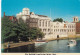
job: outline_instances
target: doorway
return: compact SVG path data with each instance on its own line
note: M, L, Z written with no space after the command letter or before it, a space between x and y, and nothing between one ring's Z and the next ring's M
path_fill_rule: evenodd
M57 38L59 38L59 35L57 35Z

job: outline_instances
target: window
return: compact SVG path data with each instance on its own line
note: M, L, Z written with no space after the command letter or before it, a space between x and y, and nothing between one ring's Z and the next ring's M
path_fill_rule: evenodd
M57 33L57 28L56 31Z
M39 25L40 27L41 25L41 19Z
M69 33L69 30L68 31Z
M27 11L27 15L29 13L28 9Z
M77 22L77 19L76 20Z
M73 29L73 26L72 27Z
M48 23L48 26L50 26L50 20Z
M47 26L47 20L46 22L46 28Z
M60 31L61 33L61 30Z
M73 33L73 28L72 31Z
M65 32L66 32L65 28L64 31Z
M46 28L45 31L46 33Z
M63 28L62 31L63 33Z
M70 27L71 29L71 26Z
M54 31L55 33L55 30Z
M44 19L42 24L43 24L44 27Z
M71 33L71 30L70 31Z
M69 26L68 27L69 29Z
M51 29L48 29L48 33L50 30Z
M58 31L59 33L59 28Z

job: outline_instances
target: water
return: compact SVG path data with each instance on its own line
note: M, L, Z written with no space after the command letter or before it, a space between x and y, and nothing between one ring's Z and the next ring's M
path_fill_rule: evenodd
M4 52L39 52L52 53L80 53L80 38L79 40L77 39L76 38L77 44L78 45L71 47L69 47L67 46L68 40L59 40L51 41L40 46L36 47L35 48L34 44L32 45L24 46L10 49L5 49Z
M80 40L77 40L77 45L72 47L69 47L67 46L68 40L61 40L57 41L58 40L49 42L48 43L41 46L37 47L35 51L38 52L43 52L47 53L45 52L52 53L79 53L80 51Z

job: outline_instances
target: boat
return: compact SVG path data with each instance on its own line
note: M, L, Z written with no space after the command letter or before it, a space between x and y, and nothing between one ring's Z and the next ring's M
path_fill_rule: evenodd
M42 40L39 40L35 41L35 46L39 46L44 44L47 43L46 41Z
M76 46L76 40L69 40L67 47L68 46Z

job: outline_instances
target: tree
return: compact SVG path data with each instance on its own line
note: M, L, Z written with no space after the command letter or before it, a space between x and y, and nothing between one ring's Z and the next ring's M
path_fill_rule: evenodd
M26 33L27 35L28 30L27 26L21 19L21 22L17 23L18 22L15 23L10 20L9 21L9 17L3 17L2 20L2 30L1 28L2 32L2 38L3 42L9 42L7 41L11 42L9 41L18 42L19 42L19 40L23 41L27 41L28 39Z
M13 36L16 36L16 34L13 30L14 24L10 19L9 21L9 17L3 17L2 20L2 24L1 28L2 32L2 38L3 42L10 41L12 40Z
M18 25L19 29L18 27L19 33L18 35L20 40L23 41L28 41L29 40L28 37L29 33L28 35L29 30L28 25L25 23L24 22L22 19L20 19Z
M16 21L15 23L10 20L9 21L9 17L3 17L2 20L2 30L1 28L2 32L2 38L3 42L8 42L13 41L14 42L25 41L29 41L29 38L32 39L42 38L44 36L43 32L40 32L42 31L38 28L33 28L27 27L30 25L27 25L21 18L18 23Z
M24 38L31 39L31 40L33 39L33 40L38 38L42 38L44 35L43 32L41 32L41 30L39 28L36 28L36 27L30 27L30 23L27 24L27 23L23 21L21 18L19 19L19 24L20 24L20 26L25 27L25 29L24 30L26 31L24 33L21 33L21 35L19 35L24 37L21 37L21 39L24 39ZM27 29L26 29L26 26L27 26ZM28 20L29 21L29 20ZM23 28L22 28L23 29ZM21 30L21 29L20 29ZM22 30L23 31L23 30ZM24 35L25 35L25 36Z
M57 22L63 22L63 19L61 18L56 18L58 19L54 19L53 22L59 21Z
M41 40L44 36L44 33L42 32L41 31L39 28L31 28L30 33L30 38L33 39L41 38Z

